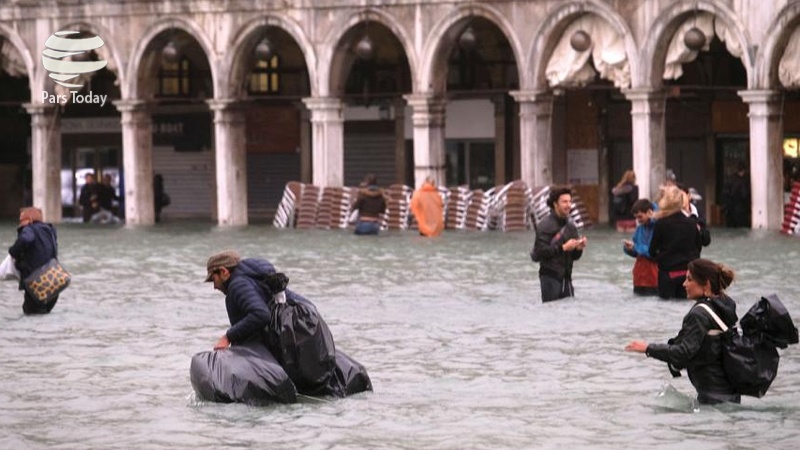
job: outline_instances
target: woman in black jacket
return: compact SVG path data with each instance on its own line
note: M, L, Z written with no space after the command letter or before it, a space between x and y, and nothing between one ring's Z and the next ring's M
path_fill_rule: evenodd
M680 298L687 298L684 283L688 263L700 257L703 241L701 232L697 222L684 214L683 208L688 200L686 194L675 185L664 187L661 197L649 249L650 256L658 263L658 294L661 299Z
M58 255L57 232L52 224L43 222L42 212L39 208L31 207L21 209L19 218L18 237L14 244L9 248L8 252L15 260L16 267L20 273L20 280L19 289L24 291L24 280L32 273L47 263ZM25 291L23 309L24 314L45 314L50 312L54 307L58 299L58 295L46 303L41 303Z
M734 281L734 272L726 266L704 259L697 259L689 263L687 276L684 285L688 297L697 301L683 319L683 325L677 336L671 339L665 344L651 344L641 341L633 341L625 347L626 351L639 352L667 363L673 376L680 376L679 370L686 368L690 381L697 391L697 399L702 404L714 404L724 402L740 403L740 396L728 381L723 370L721 341L720 337L721 329L702 305L709 307L717 314L728 327L734 326L738 319L735 310L735 302L723 292Z

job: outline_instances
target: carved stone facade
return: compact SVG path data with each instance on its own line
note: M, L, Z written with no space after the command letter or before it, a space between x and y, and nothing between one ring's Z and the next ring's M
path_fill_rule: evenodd
M61 188L57 173L62 164L58 113L42 94L59 92L41 61L46 39L59 30L74 30L102 37L105 46L95 51L95 59L106 59L118 94L111 94L121 125L125 215L128 224L154 224L152 185L153 154L151 113L167 113L182 102L164 98L164 48L176 43L198 74L185 94L212 118L215 181L215 218L220 225L248 224L248 158L244 107L270 100L295 107L304 135L298 139L298 177L323 187L344 185L347 114L352 105L388 107L408 132L397 137L397 167L418 186L428 174L445 184L447 178L446 115L458 95L493 100L499 95L512 99L513 108L496 108L502 120L489 119L506 126L516 136L502 135L509 154L495 155L497 180L520 178L531 186L569 182L566 152L557 142L570 132L569 115L558 101L562 93L586 90L587 73L630 110L630 150L620 161L629 161L637 175L640 192L653 198L666 175L671 130L664 106L683 93L665 75L697 58L699 53L670 45L702 17L704 29L713 31L699 57L717 42L743 69L742 85L723 87L739 96L734 101L747 113L748 127L740 132L749 140L749 164L752 182L752 227L780 229L783 206L782 139L792 124L782 119L788 101L782 101L795 87L782 85L778 72L784 58L798 58L785 52L800 21L799 1L635 0L622 1L512 0L395 0L356 2L345 0L272 0L213 2L194 0L152 1L47 1L12 0L0 6L1 69L12 77L27 77L30 99L4 93L4 100L23 102L30 117L32 200L51 222L61 220ZM255 67L263 67L265 81L270 75L269 60L260 66L252 54L265 38L281 56L282 97L253 94ZM613 182L604 142L599 142L599 192L607 192ZM581 52L564 45L577 29L588 31L593 47ZM371 38L375 57L363 57L354 49L366 35ZM413 168L403 165L404 139L413 142ZM712 179L722 161L704 158ZM710 115L720 107L718 99L705 99ZM714 130L707 131L708 150L713 153ZM467 43L463 36L474 29L475 39ZM709 185L705 195L715 200L715 189ZM712 76L706 87L722 88ZM361 83L352 77L357 72L367 74ZM600 217L606 201L600 194Z

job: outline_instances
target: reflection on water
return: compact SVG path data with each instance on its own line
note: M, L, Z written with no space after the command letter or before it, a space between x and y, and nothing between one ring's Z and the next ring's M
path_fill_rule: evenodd
M22 317L20 293L13 282L0 282L0 338L2 342L0 374L0 448L213 448L253 446L257 448L490 448L583 447L600 448L661 447L724 448L737 441L751 447L788 448L800 441L800 346L784 350L778 377L765 399L744 398L742 406L702 407L692 414L694 392L686 376L672 380L664 363L621 351L632 338L663 341L676 333L690 302L634 298L630 283L631 259L621 253L621 235L604 228L587 231L589 247L575 267L576 298L545 304L540 303L537 268L528 258L533 233L449 232L437 239L424 239L409 231L360 238L343 231L277 230L258 225L234 230L200 225L169 224L149 229L104 228L67 224L59 227L61 261L75 276L50 317ZM187 374L192 354L211 348L228 324L222 295L203 282L205 260L211 252L234 247L247 256L265 256L290 277L290 287L314 301L328 322L338 346L368 367L375 391L340 400L258 408L196 401ZM741 277L730 289L742 315L760 295L775 292L800 319L800 240L774 233L716 230L704 256L730 264ZM0 227L0 244L7 249L15 237L13 223Z

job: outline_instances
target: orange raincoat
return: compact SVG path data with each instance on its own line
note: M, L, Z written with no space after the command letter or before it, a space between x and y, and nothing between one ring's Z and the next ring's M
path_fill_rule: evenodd
M417 222L420 233L425 236L439 236L444 228L443 204L441 196L435 186L429 183L424 183L413 195L411 201L411 210Z

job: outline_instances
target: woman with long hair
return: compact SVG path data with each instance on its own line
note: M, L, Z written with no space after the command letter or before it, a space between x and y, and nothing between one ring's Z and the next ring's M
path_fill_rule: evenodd
M664 186L659 203L659 211L655 213L656 220L649 249L650 256L658 263L658 294L662 299L679 298L686 298L686 292L683 285L686 276L687 266L690 261L699 258L702 245L702 237L695 220L685 215L682 211L686 201L686 194L675 185Z
M724 402L740 403L740 396L728 381L723 370L722 355L721 328L706 308L710 308L730 329L738 320L735 303L724 291L735 279L735 272L727 266L705 259L696 259L689 263L687 276L683 284L688 298L697 301L683 319L682 327L677 336L666 343L650 344L643 341L633 341L625 347L626 351L644 353L648 356L668 363L671 374L678 377L680 369L686 369L690 380L697 392L697 400L703 404L712 404Z

